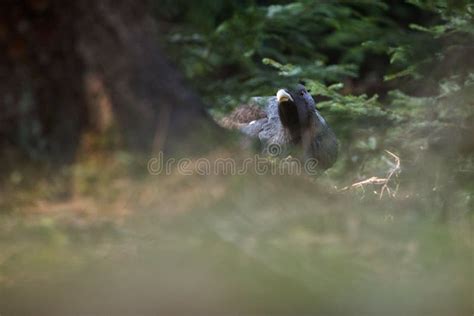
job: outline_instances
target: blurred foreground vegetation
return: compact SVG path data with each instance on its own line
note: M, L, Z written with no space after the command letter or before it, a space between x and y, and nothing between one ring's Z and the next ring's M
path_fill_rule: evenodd
M472 232L474 200L474 6L468 1L274 1L154 1L162 38L158 39L206 101L217 120L254 96L271 95L280 87L302 79L317 101L317 105L340 139L341 156L335 167L316 179L308 176L216 176L150 175L146 167L149 157L124 150L113 126L100 134L92 131L84 137L76 163L59 170L11 152L2 156L0 198L0 315L16 314L20 311L39 314L102 313L128 314L173 313L308 314L355 315L472 315L474 284ZM213 150L205 157L212 161L220 157L233 157L239 161L251 154L234 145ZM64 186L72 188L65 195Z

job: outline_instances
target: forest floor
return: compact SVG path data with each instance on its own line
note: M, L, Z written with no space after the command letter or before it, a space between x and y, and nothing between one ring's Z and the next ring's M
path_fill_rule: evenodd
M113 154L81 159L61 176L47 176L48 170L31 167L12 168L4 180L0 197L0 314L8 315L16 311L54 314L83 313L194 313L293 314L313 312L328 314L402 314L459 315L472 313L474 282L473 265L472 221L463 217L440 221L420 210L421 201L400 191L399 197L380 197L380 187L368 186L365 193L341 189L352 181L336 181L326 174L317 179L306 176L211 175L207 176L177 174L152 176L145 163L138 163L127 153L117 152ZM211 160L231 153L217 152L209 155ZM69 186L69 194L63 195L64 186Z

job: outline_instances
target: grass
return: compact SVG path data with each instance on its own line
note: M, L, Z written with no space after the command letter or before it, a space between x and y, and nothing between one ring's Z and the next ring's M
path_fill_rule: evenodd
M61 185L45 186L43 170L33 170L7 181L2 192L8 192L9 197L2 199L0 225L0 313L6 315L23 313L44 314L246 314L403 315L472 315L473 271L472 216L464 211L442 223L429 213L426 202L413 195L408 199L402 191L397 198L382 198L368 190L362 195L355 191L341 191L334 188L346 186L349 182L325 175L317 180L304 176L184 176L176 174L168 176L150 176L144 164L123 153L84 158L70 169L72 194L67 198L57 198ZM224 155L219 152L210 155L211 159Z

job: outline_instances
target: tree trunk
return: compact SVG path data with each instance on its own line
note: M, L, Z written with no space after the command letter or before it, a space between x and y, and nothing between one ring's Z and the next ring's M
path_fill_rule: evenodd
M2 97L0 101L0 144L5 142L20 148L34 158L46 158L56 161L71 162L74 157L74 152L79 142L80 136L87 122L87 118L83 96L82 78L84 71L83 62L75 52L77 37L73 23L75 11L64 2L59 1L53 5L46 1L29 1L7 0L0 3L0 90Z
M199 97L187 87L183 77L168 61L158 45L159 33L152 18L148 13L147 0L86 0L74 1L52 0L7 0L0 3L0 74L9 74L0 81L0 90L6 97L0 100L0 107L5 110L0 114L0 139L27 150L31 154L39 152L68 162L72 160L82 132L87 125L87 108L85 103L84 74L90 71L99 74L111 99L114 115L130 148L147 151L154 147L170 152L181 150L193 151L215 143L219 128L208 115Z
M148 15L148 8L145 1L121 0L108 0L102 1L87 0L80 1L79 8L81 18L79 22L80 52L89 67L101 74L111 96L117 119L124 130L127 141L134 148L148 150L151 146L170 151L190 149L194 150L208 142L203 140L209 137L213 139L218 128L207 114L199 97L187 87L181 74L169 64L158 44L160 35L152 17Z

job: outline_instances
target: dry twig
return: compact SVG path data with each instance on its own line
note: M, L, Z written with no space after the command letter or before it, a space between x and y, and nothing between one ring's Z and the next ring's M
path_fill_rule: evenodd
M389 154L394 160L393 166L388 173L386 178L372 177L359 182L353 183L352 185L342 188L341 191L345 191L351 189L357 188L361 188L365 193L365 186L370 184L375 185L382 185L380 194L378 198L382 199L385 192L387 192L391 197L395 197L398 190L398 183L395 190L390 189L389 185L390 181L394 175L397 175L400 170L400 158L392 152L385 150L385 152Z

